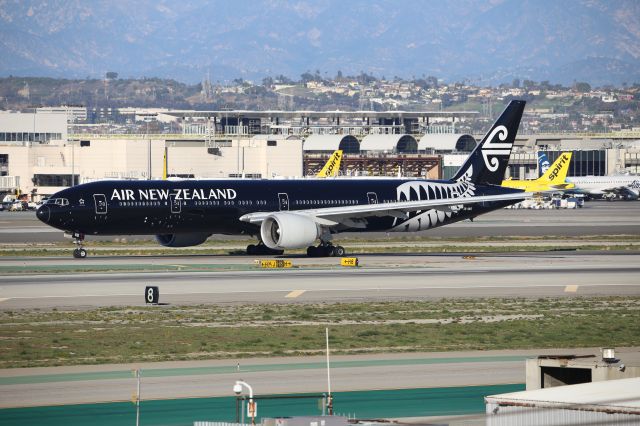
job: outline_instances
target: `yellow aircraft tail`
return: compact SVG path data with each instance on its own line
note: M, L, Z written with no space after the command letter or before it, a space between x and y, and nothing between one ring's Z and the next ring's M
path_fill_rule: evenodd
M563 152L541 177L536 180L541 183L545 183L554 188L561 189L568 189L573 187L575 185L565 182L572 155L572 152Z
M316 176L322 178L327 177L334 177L338 176L343 150L335 150L327 162L321 170Z
M564 190L574 188L576 184L565 182L572 154L572 152L563 152L542 176L534 180L521 180L507 179L502 181L502 186L519 189L530 192L536 192L560 190Z
M167 180L168 167L167 166L168 160L167 153L168 149L166 146L164 152L163 165L163 169L162 180Z

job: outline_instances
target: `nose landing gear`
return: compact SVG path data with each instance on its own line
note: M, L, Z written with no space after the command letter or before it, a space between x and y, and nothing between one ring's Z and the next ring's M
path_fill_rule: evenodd
M271 249L266 246L261 240L257 245L251 244L247 246L246 253L249 255L282 255L284 252L284 250Z
M320 244L319 246L311 246L307 248L307 257L340 257L345 255L345 249L341 246L335 246L329 242Z
M84 250L83 244L85 236L84 234L80 233L74 233L72 236L74 244L76 244L77 247L73 250L73 256L74 258L83 259L87 257L87 252L85 248Z

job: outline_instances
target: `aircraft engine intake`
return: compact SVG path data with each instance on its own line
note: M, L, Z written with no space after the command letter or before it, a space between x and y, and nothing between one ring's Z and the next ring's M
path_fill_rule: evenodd
M269 215L262 223L260 231L262 240L267 247L280 250L287 249L303 248L313 244L320 235L320 230L317 224L308 216L293 213L282 212Z
M182 233L178 234L162 234L156 235L157 242L163 246L168 247L187 247L199 245L205 242L210 235L211 234L205 233Z

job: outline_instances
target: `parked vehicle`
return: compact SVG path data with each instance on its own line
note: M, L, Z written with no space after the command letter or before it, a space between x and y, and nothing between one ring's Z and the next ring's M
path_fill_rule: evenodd
M15 201L14 201L10 204L9 211L20 211L24 210L23 206L23 202L17 200Z

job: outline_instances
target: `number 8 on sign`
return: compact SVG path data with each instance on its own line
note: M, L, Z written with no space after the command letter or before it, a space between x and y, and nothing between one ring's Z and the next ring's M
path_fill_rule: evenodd
M157 304L159 300L159 288L156 286L149 286L145 287L145 303L150 304Z

